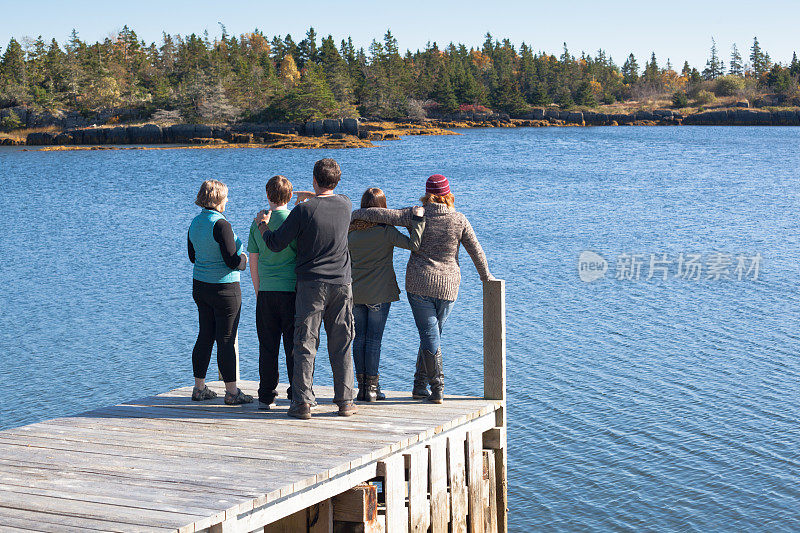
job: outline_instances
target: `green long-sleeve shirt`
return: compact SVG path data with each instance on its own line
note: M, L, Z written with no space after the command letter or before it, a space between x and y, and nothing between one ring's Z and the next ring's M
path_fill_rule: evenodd
M297 277L295 271L296 266L297 246L294 240L285 248L278 252L274 252L269 249L263 239L254 221L250 229L247 252L259 254L257 266L252 264L249 268L257 268L259 276L259 291L276 291L295 292ZM272 213L268 226L273 231L277 230L288 216L290 212L284 208Z

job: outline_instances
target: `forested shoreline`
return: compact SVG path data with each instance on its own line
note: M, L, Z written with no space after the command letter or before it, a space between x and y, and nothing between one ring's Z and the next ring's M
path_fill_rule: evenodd
M75 31L66 43L38 38L11 39L0 55L0 108L21 107L36 113L78 113L85 118L105 117L102 123L131 120L198 123L273 122L303 122L325 118L378 117L395 119L452 116L459 113L505 113L512 117L528 115L535 107L557 106L564 110L601 110L633 104L641 108L669 107L694 112L747 100L763 107L800 105L800 63L795 52L790 61L775 63L755 38L745 58L734 45L727 66L713 39L708 61L702 68L684 63L680 68L667 61L661 64L653 53L643 64L631 53L620 66L605 52L572 54L566 44L559 56L487 34L481 47L450 43L442 48L433 41L423 50L402 52L390 30L366 49L354 47L351 37L337 41L330 35L320 38L312 27L298 43L290 35L269 37L258 30L237 36L228 34L223 25L220 38L194 34L187 36L163 34L161 44L144 42L128 26L98 43L83 42ZM0 127L7 131L27 126L12 112L5 112Z

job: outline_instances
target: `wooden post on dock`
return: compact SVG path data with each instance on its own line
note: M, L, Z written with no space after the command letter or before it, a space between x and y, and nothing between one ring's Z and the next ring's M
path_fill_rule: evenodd
M501 280L490 280L483 283L483 337L484 359L484 395L486 399L500 400L504 403L496 412L496 427L484 434L484 448L494 449L496 488L497 531L502 532L507 531L507 469L506 424L506 327L505 300L505 282Z

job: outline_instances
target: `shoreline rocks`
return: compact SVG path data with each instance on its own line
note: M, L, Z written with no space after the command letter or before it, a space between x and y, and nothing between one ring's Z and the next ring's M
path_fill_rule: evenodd
M377 118L367 119L330 119L310 121L303 123L271 123L259 124L247 123L228 125L179 124L167 126L148 124L132 126L96 127L68 129L61 132L34 132L28 134L24 144L31 146L71 146L190 144L219 145L252 143L290 147L321 147L335 141L336 147L354 147L371 146L370 141L397 140L406 135L446 135L455 133L449 128L581 126L667 125L800 126L800 109L788 109L772 111L741 107L709 110L686 115L669 109L642 110L629 113L606 113L591 111L569 111L551 107L533 109L530 113L517 117L496 113L488 114L466 113L421 120L409 119L386 121ZM0 139L1 145L15 145L21 142L8 139Z

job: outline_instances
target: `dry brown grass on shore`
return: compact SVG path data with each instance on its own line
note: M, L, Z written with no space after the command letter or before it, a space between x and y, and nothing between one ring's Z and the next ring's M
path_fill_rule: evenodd
M8 132L0 132L0 139L7 138L24 141L26 140L28 134L33 133L46 132L59 133L63 130L56 126L46 126L48 127L28 128L19 129Z
M266 143L225 143L227 142L190 145L158 146L122 146L116 145L102 146L64 145L38 147L25 150L45 152L109 150L183 150L214 149L254 149L258 148L267 149L331 149L366 148L374 146L370 141L353 136L346 136L342 138L335 138L331 136L315 137L309 137L294 135L284 135Z

